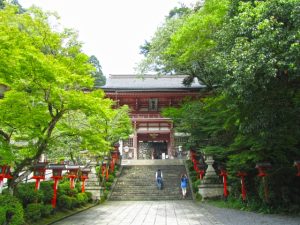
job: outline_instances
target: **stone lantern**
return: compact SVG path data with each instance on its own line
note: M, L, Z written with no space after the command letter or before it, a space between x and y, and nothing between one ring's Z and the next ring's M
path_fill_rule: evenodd
M67 165L68 175L67 175L70 180L70 188L73 189L74 189L75 186L74 179L78 177L79 166L77 165Z
M4 178L9 179L13 178L12 177L10 174L10 166L6 165L0 165L0 195L2 192L3 182Z
M35 188L36 191L40 189L40 180L44 180L45 178L46 167L48 163L49 162L39 162L35 164L34 163L33 170L34 168L33 175L32 179L36 179Z
M89 168L84 168L82 169L81 170L81 178L80 176L82 183L82 193L86 192L85 191L85 180L88 179L88 176L91 171Z
M65 164L49 164L48 169L51 169L53 172L53 176L51 177L54 181L54 185L53 188L54 192L52 202L52 207L55 208L56 206L57 192L58 184L59 180L63 178L62 175L62 171L67 169Z

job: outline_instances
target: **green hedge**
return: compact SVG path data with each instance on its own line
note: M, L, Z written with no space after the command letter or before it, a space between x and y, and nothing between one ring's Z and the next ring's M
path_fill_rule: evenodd
M35 184L33 183L27 183L18 185L16 190L15 195L22 203L25 209L27 205L31 203L41 203L44 197L43 191L40 190L36 191L35 190Z
M0 224L19 225L23 224L24 222L24 211L22 205L19 200L15 197L10 195L0 195Z
M38 203L30 203L32 204L28 204L26 208L26 219L29 221L38 221L41 217L42 216L41 211L43 207L43 205Z

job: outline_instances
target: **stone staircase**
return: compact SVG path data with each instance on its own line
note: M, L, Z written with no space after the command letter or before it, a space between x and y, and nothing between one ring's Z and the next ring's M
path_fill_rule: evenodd
M181 164L182 165L133 165L123 166L121 174L116 183L109 200L124 200L128 201L133 200L139 201L150 200L154 201L161 200L181 200L182 198L180 184L180 178L182 174L186 172L185 166ZM164 183L162 190L158 190L156 185L155 178L155 173L157 169L161 169L163 173ZM191 200L192 198L191 192L189 188L188 188L186 200L187 199Z

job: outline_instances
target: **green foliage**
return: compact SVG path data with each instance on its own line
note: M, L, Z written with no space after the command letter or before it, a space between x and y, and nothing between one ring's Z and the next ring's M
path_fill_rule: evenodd
M102 68L97 58L95 58L97 57L93 55L89 58L89 62L95 67L95 71L92 72L92 76L93 76L95 80L94 81L94 85L95 87L99 87L105 85L106 81L106 77L103 75Z
M172 118L177 131L191 134L185 147L194 147L200 152L206 154L213 154L218 164L225 163L232 183L232 190L231 195L240 198L240 182L234 175L241 169L248 173L246 183L249 196L249 204L246 208L252 208L264 212L274 212L278 209L298 208L294 200L299 200L300 193L290 185L281 181L286 180L291 184L298 184L291 170L293 161L300 157L299 147L300 113L300 63L299 27L300 23L300 2L295 0L239 1L219 1L211 0L205 2L204 7L197 10L191 10L185 15L168 19L149 42L146 57L143 63L161 72L178 72L190 75L185 84L192 81L191 77L195 77L212 90L203 100L184 102L179 109L171 108L164 110L164 116ZM256 174L255 163L269 161L275 169L265 181L269 189L269 200L264 200L264 186Z
M59 208L72 209L74 205L72 197L65 195L60 195L57 200L57 205Z
M108 176L108 182L111 182L111 184L114 180L115 176L111 174Z
M105 182L105 188L106 190L110 190L112 185L112 182L107 182L109 181Z
M52 205L46 204L47 205L42 205L41 210L41 215L44 219L44 217L48 217L53 213L53 209Z
M87 194L88 202L90 202L92 201L92 193L90 192L85 192L86 196Z
M20 225L22 225L24 222L24 211L22 205L16 197L9 195L2 195L4 194L0 195L0 224Z
M43 205L38 203L30 203L32 204L28 204L26 208L26 216L27 220L32 221L37 221L41 218L42 214L41 211L43 207Z
M43 203L46 204L50 204L53 197L53 188L54 182L52 181L45 181L40 183L40 191L44 192L43 193Z
M201 184L201 180L199 179L195 180L197 181L192 182L193 192L196 193L198 192L199 188L197 187Z
M85 193L78 193L76 196L77 201L80 206L81 204L81 206L86 204L89 200L89 198L87 194Z
M22 203L24 207L31 203L39 203L43 200L44 196L44 194L42 190L35 191L34 183L24 183L26 184L21 184L17 187L15 195Z
M72 197L74 197L78 192L78 190L76 188L72 189L71 190L69 181L65 181L67 182L59 183L58 188L58 195L66 195Z
M77 40L77 33L69 29L65 29L61 31L51 29L56 25L56 16L50 13L45 13L36 8L31 8L20 14L18 7L8 4L0 13L0 83L6 84L10 89L0 101L0 154L6 157L1 157L0 162L14 165L14 177L8 185L15 187L15 180L19 174L25 167L29 166L44 153L54 158L64 156L74 161L80 150L85 149L96 155L110 150L111 144L120 138L127 137L131 130L131 123L128 114L128 108L124 107L114 110L114 102L108 99L104 99L104 94L102 90L88 91L93 89L94 80L91 75L95 70L88 57L81 50L81 44Z

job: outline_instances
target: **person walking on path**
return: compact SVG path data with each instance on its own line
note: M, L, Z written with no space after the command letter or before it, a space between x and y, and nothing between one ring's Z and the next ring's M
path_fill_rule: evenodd
M183 174L181 177L181 183L182 197L185 198L186 198L187 189L188 179L186 175L187 174Z
M156 172L156 175L155 176L158 189L162 189L163 183L163 174L161 170L159 168Z

